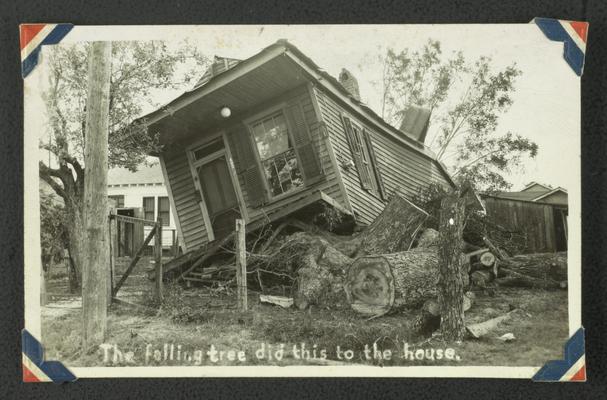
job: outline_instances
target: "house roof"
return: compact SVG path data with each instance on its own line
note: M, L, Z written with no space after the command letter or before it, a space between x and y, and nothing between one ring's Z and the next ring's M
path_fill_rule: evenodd
M505 199L517 200L528 201L534 201L534 199L538 197L538 192L520 191L522 192L498 192L493 194L493 197L497 197Z
M215 56L213 62L205 72L199 80L194 87L194 89L204 85L214 77L228 70L235 66L243 60L230 58Z
M536 193L537 197L532 201L539 201L554 194L558 192L562 192L563 193L568 194L567 190L561 187L558 187L553 189L546 192L540 194Z
M159 164L155 164L152 166L140 166L136 172L132 172L125 168L113 168L108 171L108 186L115 185L127 185L150 184L164 184L163 175Z
M396 128L388 123L364 103L356 98L335 78L321 68L295 46L282 38L248 59L242 60L215 58L216 62L225 66L206 72L194 88L186 92L166 105L151 113L137 120L150 125L154 124L167 117L172 116L179 110L185 107L207 95L216 91L233 80L245 75L264 63L281 56L285 56L299 67L318 84L337 96L364 118L368 120L413 150L433 160L449 181L453 182L445 166L436 159L436 155L431 151L429 147L418 141L414 133L406 133Z
M521 191L521 192L526 191L543 191L541 192L549 191L553 189L551 186L544 184L538 182L532 181L524 187Z
M561 187L558 187L553 189L546 185L535 183L537 182L533 182L528 185L522 190L518 192L500 192L489 194L484 194L487 196L505 199L509 200L513 200L535 202L541 202L546 198L558 192L562 192L567 194L567 190ZM532 190L528 190L534 185L538 185L542 187L537 189Z

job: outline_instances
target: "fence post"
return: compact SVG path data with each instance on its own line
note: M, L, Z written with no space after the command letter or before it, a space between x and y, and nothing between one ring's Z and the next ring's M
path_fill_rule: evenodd
M172 242L171 250L173 258L175 258L177 257L178 245L177 247L176 237L176 233L175 229L172 229Z
M109 226L109 233L110 255L110 269L108 291L108 305L110 305L113 299L112 295L114 286L115 274L116 246L117 248L117 221L115 217L115 210L111 209L108 222Z
M246 234L245 223L243 219L236 219L235 226L236 233L235 242L236 264L236 270L237 284L238 288L237 293L238 304L241 311L247 311L248 307L247 288L246 259L246 242L245 238Z
M162 256L162 219L158 217L155 227L155 240L154 244L155 266L155 280L156 298L159 304L160 304L163 298L163 279Z

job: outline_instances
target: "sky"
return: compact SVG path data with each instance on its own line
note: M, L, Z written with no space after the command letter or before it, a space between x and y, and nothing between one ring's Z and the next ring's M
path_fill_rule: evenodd
M439 40L445 55L461 50L467 60L474 60L481 56L490 56L495 67L501 69L513 63L523 72L516 82L512 108L499 120L498 132L513 131L536 142L539 147L537 158L523 162L524 173L517 172L508 176L514 190L520 189L531 180L566 188L580 184L579 167L572 168L573 164L579 163L580 107L580 80L563 59L563 43L549 41L534 24L477 25L283 25L144 27L76 27L63 41L98 40L100 36L107 40L164 40L174 43L186 38L198 46L203 54L243 59L248 58L279 39L287 39L328 73L336 77L343 67L352 72L359 82L361 99L376 111L380 111L380 89L372 83L381 79L382 70L377 58L389 48L399 51L406 48L419 49L430 39ZM156 94L154 100L161 104L166 104L181 93L166 91Z

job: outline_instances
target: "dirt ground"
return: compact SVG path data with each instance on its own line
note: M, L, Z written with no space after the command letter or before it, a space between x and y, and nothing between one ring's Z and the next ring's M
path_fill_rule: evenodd
M84 353L80 350L81 304L80 297L68 295L65 276L58 274L47 281L49 301L42 311L42 337L47 359L58 360L72 366L167 365L279 365L324 364L429 365L541 366L549 360L562 358L563 346L568 336L567 320L567 292L508 288L502 288L491 294L478 292L474 305L466 314L467 324L483 321L503 314L514 307L518 309L513 318L501 324L497 329L481 339L469 339L460 344L447 345L436 339L428 339L410 334L418 310L412 310L369 320L362 318L349 310L324 310L313 307L304 311L259 302L259 293L249 292L250 311L243 313L236 310L236 300L232 291L203 288L184 289L176 285L166 286L166 300L160 308L147 308L116 304L110 307L107 344ZM150 260L146 258L127 281L119 296L123 300L142 305L153 304L151 293L152 283L144 276ZM506 333L512 333L516 339L508 343L497 338ZM424 360L417 359L412 355L419 349L425 349ZM450 358L444 356L448 347L453 349L455 356ZM413 352L405 354L405 345ZM444 354L439 360L438 349Z

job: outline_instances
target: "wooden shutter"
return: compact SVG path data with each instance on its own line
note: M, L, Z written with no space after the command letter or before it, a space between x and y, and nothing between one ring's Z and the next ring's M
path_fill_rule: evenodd
M342 114L342 118L345 129L347 140L348 141L355 166L358 172L362 188L367 189L372 189L371 176L370 178L369 172L363 161L361 152L363 151L362 146L362 141L359 135L353 129L350 119Z
M366 129L363 129L363 134L365 142L367 147L371 165L372 170L373 169L377 185L378 193L383 200L387 199L380 170L375 154L370 134Z
M230 149L235 168L240 180L244 181L248 202L250 207L257 207L264 203L265 199L265 193L263 180L254 152L253 146L248 129L245 125L239 124L228 131L227 136Z
M320 181L324 176L317 151L312 141L309 129L300 103L298 101L287 104L286 111L286 117L294 149L297 154L300 165L306 184L309 185Z

